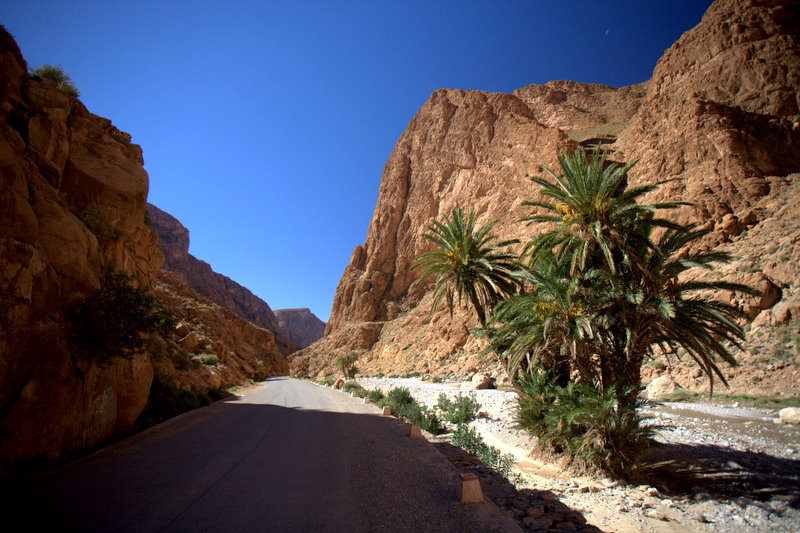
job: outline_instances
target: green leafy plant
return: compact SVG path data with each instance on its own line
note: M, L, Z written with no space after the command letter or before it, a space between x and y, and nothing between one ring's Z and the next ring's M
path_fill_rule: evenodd
M160 333L167 335L175 328L176 318L161 306L159 300L151 294L146 287L135 287L133 278L125 273L116 271L111 267L107 267L98 292L73 309L71 316L72 340L76 348L86 351L91 358L104 362L115 356L129 358L145 349L151 333Z
M354 381L349 381L344 384L342 388L345 392L353 392L357 396L362 398L368 394L368 391L361 386L361 385Z
M459 394L452 402L444 393L440 393L437 403L438 408L442 414L443 418L449 422L457 424L463 423L467 423L474 420L480 408L480 406L473 396L466 396Z
M81 215L81 218L86 225L98 239L102 243L108 243L119 240L123 233L111 223L108 216L97 206L88 206Z
M420 405L416 402L408 389L404 388L392 388L386 397L378 400L377 405L380 407L389 406L393 416L403 418L414 424L419 424L422 429L436 435L442 431L442 425L435 413Z
M513 467L515 463L514 457L510 454L504 454L498 449L492 446L487 445L475 428L470 428L468 424L464 423L459 423L451 436L451 442L455 445L472 454L479 458L485 465L491 468L503 476L509 478L513 477Z
M209 366L218 367L222 365L220 358L216 354L210 353L202 353L191 357L195 360L204 365Z
M516 425L538 439L539 445L548 450L568 456L590 467L617 475L628 475L646 449L655 444L654 435L659 426L651 424L642 424L643 418L636 411L644 405L641 399L632 406L619 403L618 396L613 388L602 393L592 386L571 382L565 386L556 385L545 372L520 381L517 386L519 395L515 418Z
M70 75L66 73L60 64L54 65L44 63L42 66L32 69L31 73L42 78L50 80L55 82L60 90L71 96L76 97L80 96L80 93L77 88Z
M438 308L442 299L446 299L451 315L456 294L460 305L463 299L469 300L478 315L481 325L485 325L487 308L503 296L513 294L517 285L513 275L516 270L515 254L501 249L517 242L512 240L493 243L498 238L490 233L496 222L487 223L476 229L476 214L473 208L466 219L461 208L452 209L451 218L445 216L443 222L434 219L423 237L435 244L437 249L417 257L412 269L423 268L421 276L436 275L433 310Z
M355 364L358 359L358 354L352 350L351 352L338 358L336 362L337 368L343 373L346 378L353 379L358 372L358 369Z
M377 404L382 400L386 397L385 396L382 392L381 390L376 389L368 392L368 397L372 402Z

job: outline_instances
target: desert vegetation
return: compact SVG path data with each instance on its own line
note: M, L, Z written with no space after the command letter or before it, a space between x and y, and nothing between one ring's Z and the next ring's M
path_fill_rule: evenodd
M533 209L523 221L535 231L518 255L511 252L512 241L499 241L491 232L495 222L476 227L474 209L466 218L459 207L441 221L433 220L425 237L438 248L417 258L414 266L436 277L434 309L445 299L451 310L456 300L469 299L482 326L478 333L488 341L487 351L500 360L515 381L520 398L517 414L518 426L536 436L543 448L567 455L579 463L620 475L628 474L651 441L652 431L637 414L643 362L663 356L692 358L707 375L712 388L715 379L727 382L718 362L736 365L730 347L740 348L744 337L738 307L706 296L720 291L755 292L746 286L713 279L712 266L731 260L727 253L696 250L695 244L708 232L693 225L677 224L661 214L684 204L679 202L643 203L643 197L659 187L659 183L629 187L626 176L635 163L616 164L597 152L588 155L580 148L572 154L560 154L558 172L545 168L545 176L531 178L540 188L540 199L522 204Z
M32 69L30 74L53 81L57 84L58 89L71 96L78 97L80 93L70 75L66 73L61 65L52 65L45 62L42 66Z

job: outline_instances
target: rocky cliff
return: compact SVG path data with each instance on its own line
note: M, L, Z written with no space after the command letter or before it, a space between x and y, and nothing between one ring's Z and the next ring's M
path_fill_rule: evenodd
M175 343L188 333L149 334L147 348L126 356L115 351L98 358L74 340L82 334L76 312L98 296L109 267L132 278L139 289L155 289L163 259L145 213L149 179L143 167L142 149L107 119L91 114L79 100L60 91L55 83L28 74L28 67L12 37L0 26L0 294L0 475L35 461L55 461L105 442L116 434L130 431L147 405L204 394L215 388L287 371L285 360L275 347L271 333L215 308L211 317L182 301L179 317L200 332L206 323L204 352L196 353ZM174 356L181 362L177 370L164 359ZM113 316L106 316L108 325L116 323Z
M475 206L479 223L498 218L497 232L504 237L528 239L533 228L514 222L525 212L520 203L535 196L537 190L525 176L539 174L541 165L556 168L556 155L579 145L608 150L612 160L640 160L631 175L632 183L670 181L653 196L692 201L694 205L675 214L682 221L694 220L714 230L705 246L735 245L742 250L760 249L763 239L782 243L773 268L756 262L729 273L765 289L767 297L736 300L760 323L771 320L789 328L798 318L797 224L795 212L784 208L795 201L792 184L800 167L796 146L800 146L800 56L798 2L745 2L721 0L713 4L697 27L685 33L658 61L651 80L635 86L620 88L564 81L529 86L508 94L440 89L421 108L398 141L383 171L378 199L365 244L357 246L339 284L324 339L293 356L290 362L295 373L332 374L334 358L353 349L362 353L358 366L365 372L401 373L416 371L460 375L488 365L477 356L478 344L469 334L475 320L463 312L450 316L445 311L429 314L431 280L420 280L408 269L415 257L431 248L421 235L432 218L446 215L454 205ZM774 320L762 318L779 304L793 310ZM763 228L779 226L781 232L769 237ZM789 217L776 226L773 216Z
M301 348L304 348L321 338L324 334L326 324L323 322L307 308L299 309L286 309L276 310L275 313L282 331L286 332L290 340Z
M154 230L158 236L158 247L165 257L163 268L176 274L179 279L191 287L199 294L258 326L272 331L275 336L275 341L284 356L299 349L298 344L292 341L282 330L278 320L268 304L256 296L249 290L227 277L212 270L209 264L196 258L188 253L189 245L189 231L175 218L149 203L147 209Z
M11 36L0 27L0 168L3 178L0 195L0 384L0 455L5 463L20 458L46 457L54 460L73 450L96 445L116 432L127 430L144 407L154 373L146 354L138 354L131 359L115 358L102 365L75 355L70 343L70 311L99 290L105 264L135 276L138 284L152 284L163 259L155 244L156 236L144 222L148 183L140 148L106 119L91 114L79 100L60 91L54 83L28 75L26 63Z

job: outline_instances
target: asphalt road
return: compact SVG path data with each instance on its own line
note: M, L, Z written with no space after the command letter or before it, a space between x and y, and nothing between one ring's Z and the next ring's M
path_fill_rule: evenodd
M407 425L393 418L379 416L377 408L338 391L287 378L275 378L244 394L173 419L113 446L11 488L2 498L4 524L25 523L25 529L92 532L220 531L233 532L266 531L437 531L519 531L518 527L492 504L463 504L458 500L458 473L425 439L409 439Z

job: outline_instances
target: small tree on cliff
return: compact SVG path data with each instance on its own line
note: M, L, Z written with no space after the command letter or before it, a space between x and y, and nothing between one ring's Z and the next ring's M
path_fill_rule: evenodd
M342 372L345 378L352 379L358 373L358 369L355 364L358 359L358 354L352 350L350 353L337 359L336 364L337 368Z
M498 300L514 293L517 287L515 276L517 267L515 254L501 249L517 242L510 240L493 243L498 237L490 233L497 221L484 224L476 229L475 224L475 209L465 219L462 208L457 207L452 209L451 218L445 216L443 222L434 219L423 237L437 245L437 249L417 257L412 269L423 268L422 277L433 274L437 276L434 291L433 311L439 308L442 298L446 298L449 310L452 315L455 294L460 306L463 299L468 299L476 311L481 325L485 327L487 315L486 310Z

